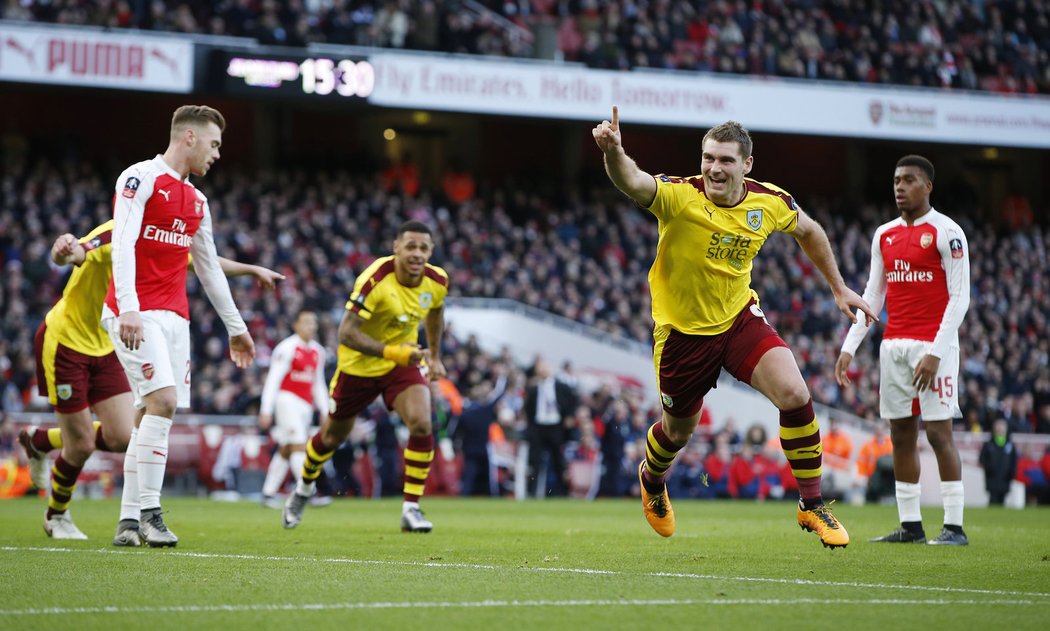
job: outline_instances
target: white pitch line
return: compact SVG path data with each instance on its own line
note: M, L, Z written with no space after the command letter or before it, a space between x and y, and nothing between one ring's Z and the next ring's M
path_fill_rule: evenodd
M977 600L931 599L800 599L665 599L643 600L596 600L582 599L560 600L493 600L471 601L310 603L275 603L204 605L191 605L60 607L0 610L0 616L17 617L51 615L174 613L225 613L229 612L361 610L425 608L450 609L548 607L661 606L735 606L744 605L793 606L801 604L828 605L851 604L870 605L951 605L1050 605L1046 602L1018 599Z
M406 567L422 567L448 569L468 569L501 571L514 570L589 575L710 580L835 587L939 592L948 593L1035 598L1050 598L1050 593L915 585L899 585L893 584L758 577L725 576L688 573L648 572L632 572L579 568L502 566L498 565L411 561L395 561L337 558L321 558L205 553L168 550L160 553L169 556L207 559L242 560L275 562L320 563ZM148 554L144 551L107 549L84 549L68 548L0 546L0 551L63 553L89 553L123 555Z

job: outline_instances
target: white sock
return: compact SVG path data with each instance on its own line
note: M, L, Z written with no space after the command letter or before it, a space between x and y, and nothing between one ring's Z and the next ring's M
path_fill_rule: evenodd
M298 482L302 476L303 467L306 457L305 451L292 451L289 457L289 461L293 478Z
M964 489L962 480L956 481L942 481L941 486L942 496L944 507L944 524L962 527L963 523L964 499Z
M315 493L316 487L316 481L308 482L304 482L301 478L297 480L295 492L300 495L310 497Z
M289 468L289 461L280 454L280 452L275 452L270 462L262 489L263 496L273 496L279 491L287 475Z
M916 483L908 483L897 481L895 484L895 492L898 508L899 518L901 523L908 522L921 522L920 503L920 484Z
M403 501L403 506L402 511L405 512L411 508L419 509L419 502L413 502Z
M123 469L124 479L121 498L120 520L133 520L137 522L140 518L137 455L137 440L138 428L133 427L130 436L124 460Z
M140 510L148 510L160 507L160 496L166 467L168 452L168 437L173 420L160 416L147 414L143 418L139 427L137 451L138 469L138 478L140 493Z

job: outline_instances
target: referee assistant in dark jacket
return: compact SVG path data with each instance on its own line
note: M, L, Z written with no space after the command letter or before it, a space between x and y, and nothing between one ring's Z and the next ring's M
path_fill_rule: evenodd
M541 493L561 496L566 495L564 446L566 439L565 421L571 417L576 406L576 394L570 386L557 380L554 375L550 363L540 356L534 367L534 377L526 391L524 410L528 426L529 460L529 491L531 495L539 497ZM539 480L542 459L545 452L549 457L549 465L554 475L554 487L548 491L546 487L546 480Z

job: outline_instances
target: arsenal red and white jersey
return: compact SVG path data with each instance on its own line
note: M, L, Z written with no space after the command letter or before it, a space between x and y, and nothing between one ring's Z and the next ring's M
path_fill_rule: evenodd
M932 342L930 353L940 358L949 347L958 347L958 330L969 306L970 292L968 245L962 229L952 220L932 208L909 227L900 217L877 228L872 242L871 267L869 278L863 297L877 313L886 304L887 320L883 339L908 339ZM868 328L861 323L851 327L842 350L853 355Z
M279 391L289 392L314 405L323 415L327 409L328 393L325 383L324 369L326 354L325 349L315 341L306 342L295 333L278 344L272 353L270 369L263 389L260 414L272 414L275 408L276 396Z
M123 311L169 310L189 319L189 312L186 291L187 262L193 240L205 216L207 202L203 194L168 167L158 155L152 160L141 162L129 168L118 178L114 204L114 215L118 222L113 229L124 228L127 240L137 236L131 248L126 248L124 254L134 254L134 261L118 259L119 244L114 243L114 273L129 272L134 281L134 297L122 287L119 292L112 278L106 297L106 303L117 316Z
M138 163L125 170L116 181L112 246L113 272L105 299L104 318L130 311L168 310L189 320L186 280L189 253L193 254L195 271L205 291L231 336L243 334L247 328L236 307L215 250L210 212L206 197L157 155L154 159Z

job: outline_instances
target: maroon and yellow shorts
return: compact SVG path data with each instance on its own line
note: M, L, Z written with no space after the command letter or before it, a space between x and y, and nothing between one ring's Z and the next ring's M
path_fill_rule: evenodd
M345 420L354 418L363 411L381 394L388 409L392 409L397 396L410 387L416 385L428 386L428 381L418 366L396 367L386 374L375 377L361 377L338 372L335 381L330 390L331 399L335 408L330 410L332 420Z
M54 334L48 332L46 323L42 323L35 334L34 346L37 369L38 391L45 396L58 413L72 414L117 395L130 392L130 385L115 352L98 357L87 355L62 345Z
M788 347L767 320L753 299L738 315L729 329L717 335L688 335L669 328L657 329L654 347L654 361L663 408L670 415L683 418L697 414L702 408L704 396L716 385L722 367L737 379L750 385L752 373L759 360L769 350L779 346Z

